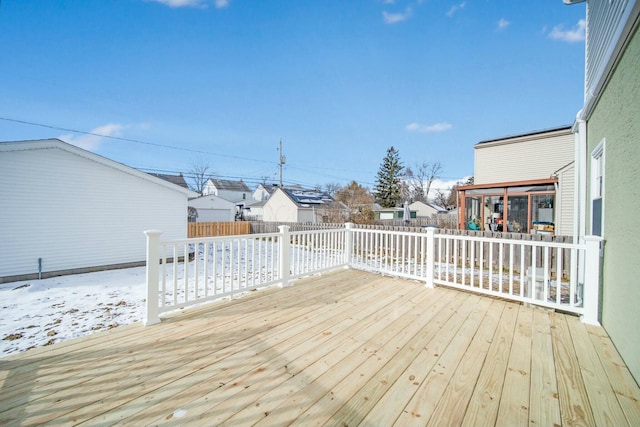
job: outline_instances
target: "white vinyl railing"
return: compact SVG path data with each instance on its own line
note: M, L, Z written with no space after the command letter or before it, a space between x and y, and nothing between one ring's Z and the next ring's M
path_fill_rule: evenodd
M584 322L598 324L598 312L600 265L599 250L601 238L587 236L584 243L574 244L439 234L432 227L423 232L405 232L355 228L349 223L344 228L291 232L288 226L280 226L280 233L190 239L161 242L159 231L147 231L147 312L144 324L157 323L162 313L276 284L286 286L298 278L342 267L346 267L423 281L430 287L438 285L549 307L581 315Z

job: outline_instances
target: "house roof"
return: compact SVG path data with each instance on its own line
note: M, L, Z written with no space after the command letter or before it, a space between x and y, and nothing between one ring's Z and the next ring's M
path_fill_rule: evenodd
M430 207L439 212L443 212L441 213L448 212L448 210L447 209L443 207L429 202L419 201L412 202L410 206L418 204L422 204L426 206Z
M279 188L297 189L302 190L303 188L299 185L293 185L280 187L278 184L260 184L257 189L262 189L268 193L270 195L271 195Z
M572 125L565 125L559 127L551 128L518 134L485 140L478 142L476 146L487 144L495 142L499 142L508 140L521 139L523 138L530 139L537 136L546 136L550 133L571 131Z
M59 149L77 155L104 165L135 176L144 180L150 181L169 189L179 191L184 193L188 196L195 196L197 193L169 182L163 179L156 177L123 164L99 155L75 146L56 138L50 139L11 141L0 142L0 152L20 151L46 149Z
M225 180L215 179L208 179L218 190L235 191L249 192L250 190L246 184L242 180L238 181Z
M182 174L181 172L179 175L173 175L159 174L151 173L149 174L165 180L172 183L188 189L189 187Z
M325 192L314 190L308 190L293 188L286 188L280 188L294 203L303 208L320 205L328 205L334 203L334 199L329 194Z

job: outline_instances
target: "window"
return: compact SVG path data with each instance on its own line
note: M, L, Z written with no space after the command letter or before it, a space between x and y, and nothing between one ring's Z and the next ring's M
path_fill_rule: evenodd
M532 230L538 233L547 234L555 232L554 213L554 204L555 198L554 194L536 194L532 196L531 214L532 218Z
M591 157L591 235L603 236L604 212L603 208L604 190L605 144L604 138L592 152Z
M503 203L504 197L499 195L495 195L491 196L485 196L484 201L483 221L485 231L503 231L503 210L504 208Z
M523 196L508 196L508 207L507 209L508 214L507 222L508 230L519 233L528 233L529 219L529 196L525 195Z
M471 230L478 231L482 230L481 215L481 197L475 197L466 197L465 206L465 228Z

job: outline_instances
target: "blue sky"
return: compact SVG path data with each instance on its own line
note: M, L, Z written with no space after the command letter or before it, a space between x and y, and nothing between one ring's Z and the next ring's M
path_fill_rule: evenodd
M561 0L356 0L290 1L250 0L3 0L0 4L0 141L57 137L133 167L169 173L188 172L196 163L205 164L220 178L245 180L251 184L278 180L278 142L282 138L286 160L283 174L285 183L310 186L355 181L372 188L380 164L390 145L396 147L405 166L437 161L443 164L442 187L473 173L473 145L479 141L571 124L582 104L584 72L584 4L565 6Z

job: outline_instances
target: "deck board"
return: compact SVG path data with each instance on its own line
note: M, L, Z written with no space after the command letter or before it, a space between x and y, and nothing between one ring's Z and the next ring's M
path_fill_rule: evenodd
M603 328L583 325L577 318L547 310L440 287L428 290L422 283L351 270L343 270L294 282L295 286L251 292L241 298L217 302L163 316L162 323L148 327L135 324L0 359L0 425L284 425L369 426L392 425L639 425L640 416L640 391Z

